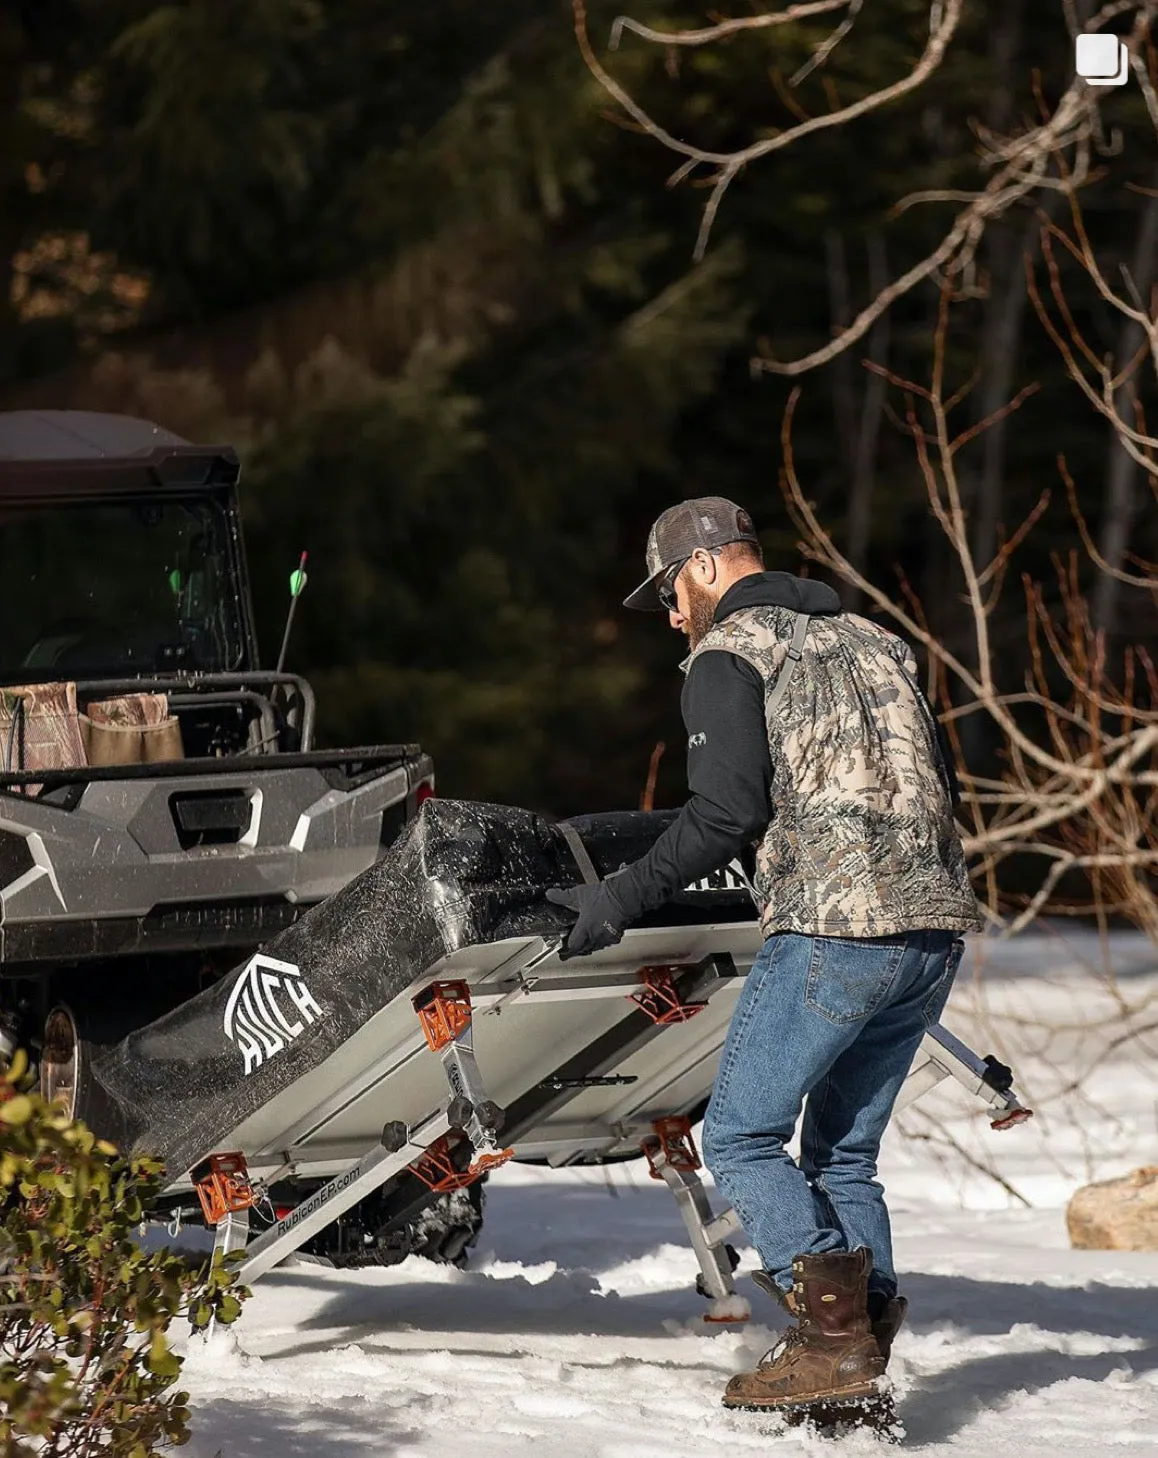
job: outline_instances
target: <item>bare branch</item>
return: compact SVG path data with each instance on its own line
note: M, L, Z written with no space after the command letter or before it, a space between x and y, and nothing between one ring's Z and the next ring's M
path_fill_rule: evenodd
M1030 531L1042 517L1051 499L1051 494L1047 488L1041 494L1037 502L1012 535L999 549L989 566L978 574L979 583L995 582L989 605L993 606L999 596L1009 562Z
M613 22L608 48L613 51L618 49L625 30L653 43L664 46L696 47L718 41L739 33L783 25L849 8L852 3L858 11L863 0L811 0L807 3L790 6L787 10L728 20L695 30L665 31L657 30L627 16L620 16Z
M1057 466L1065 484L1070 507L1086 550L1091 560L1100 571L1128 585L1151 589L1158 577L1158 565L1148 568L1147 575L1141 576L1130 574L1112 566L1099 553L1077 499L1076 488L1064 457L1059 454Z
M870 113L918 88L939 66L959 22L964 0L946 0L920 59L910 73L893 84L826 115L816 116L734 152L715 152L684 142L659 125L603 67L595 54L589 38L585 0L572 0L576 37L581 54L591 73L641 129L681 156L720 168L708 207L713 219L725 189L744 167L753 162L781 150L808 135L841 126ZM703 256L711 221L701 228L694 256L698 262ZM670 43L660 32L664 44Z
M849 13L837 28L817 49L812 58L801 67L789 80L789 85L795 87L816 69L824 65L831 54L851 30L863 5L863 0L849 0Z

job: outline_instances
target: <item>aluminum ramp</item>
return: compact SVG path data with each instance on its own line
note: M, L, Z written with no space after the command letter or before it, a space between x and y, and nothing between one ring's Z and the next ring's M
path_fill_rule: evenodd
M524 812L431 801L397 848L363 876L276 938L224 982L121 1043L96 1070L100 1097L123 1118L122 1140L163 1153L170 1174L169 1197L197 1194L222 1249L247 1248L239 1277L250 1283L369 1194L384 1193L390 1220L404 1221L439 1191L458 1187L509 1158L563 1165L646 1155L677 1199L701 1266L700 1289L713 1300L709 1318L736 1319L729 1240L738 1232L732 1212L712 1215L689 1131L706 1104L737 995L762 942L747 892L726 874L689 889L652 924L629 929L616 947L561 963L557 954L568 918L542 899L546 887L609 874L652 844L671 817L626 813L549 826ZM926 1037L902 1092L901 1107L950 1077L983 1102L998 1128L1026 1117L1006 1071L938 1027ZM254 1202L296 1185L300 1196L251 1241L250 1217Z
M293 1173L332 1176L326 1185L249 1244L239 1279L252 1282L365 1196L419 1163L452 1128L448 1112L455 1097L496 1103L504 1112L491 1140L475 1138L472 1147L486 1162L511 1148L514 1159L537 1159L553 1165L627 1157L646 1150L652 1173L666 1181L677 1201L701 1269L698 1287L712 1301L707 1320L743 1320L745 1306L735 1298L729 1243L742 1233L733 1210L714 1215L700 1179L688 1114L701 1110L710 1090L736 997L762 941L754 924L628 932L618 948L560 964L557 938L517 939L456 952L364 1028L339 1055L232 1131L225 1144L245 1153L252 1180ZM926 1036L899 1098L899 1111L950 1077L985 1105L996 1129L1028 1118L1000 1064L982 1059L939 1025ZM470 1021L440 1052L430 1047L413 1004L427 988L458 983L469 993ZM237 1210L222 1220L218 1242L223 1250L247 1244L248 1223ZM451 1057L467 1041L467 1077L456 1082L446 1077ZM411 1124L397 1116L404 1108L422 1109Z

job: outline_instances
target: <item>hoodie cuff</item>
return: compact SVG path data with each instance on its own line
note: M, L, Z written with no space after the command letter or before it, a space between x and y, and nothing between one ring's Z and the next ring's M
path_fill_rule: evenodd
M632 875L644 863L642 858L622 870L612 873L600 883L616 911L623 926L632 923L651 908L646 894L640 887L638 874Z

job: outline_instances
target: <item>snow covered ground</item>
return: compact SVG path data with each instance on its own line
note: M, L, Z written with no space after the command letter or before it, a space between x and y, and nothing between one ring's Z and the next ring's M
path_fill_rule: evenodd
M706 1458L739 1452L830 1453L831 1441L718 1406L727 1375L758 1360L779 1327L770 1303L742 1276L756 1261L744 1248L739 1288L752 1297L755 1319L745 1327L706 1327L693 1285L696 1266L667 1190L636 1163L598 1170L548 1172L510 1165L489 1181L486 1229L468 1273L411 1260L396 1269L342 1273L310 1263L287 1265L260 1280L238 1326L191 1345L183 1379L194 1400L192 1458L285 1458L322 1452L331 1458ZM1064 1204L1077 1185L1158 1162L1158 962L1148 941L1113 938L1113 982L1097 981L1102 952L1092 935L1050 932L971 952L944 1022L980 1052L996 1052L1015 1066L1020 1091L1043 1112L1029 1125L995 1135L977 1106L959 1089L938 1089L891 1130L881 1161L911 1313L891 1364L909 1452L982 1458L1005 1452L1028 1458L1073 1451L1092 1458L1158 1454L1158 1254L1071 1251L1065 1231ZM880 1452L870 1434L840 1440L842 1454Z

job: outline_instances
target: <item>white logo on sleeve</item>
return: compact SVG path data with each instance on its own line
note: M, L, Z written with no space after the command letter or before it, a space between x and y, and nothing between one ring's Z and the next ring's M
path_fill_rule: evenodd
M691 735L688 741L689 747L698 747L706 744L706 732L701 731Z
M238 977L224 1011L223 1028L226 1036L236 1044L244 1059L244 1075L248 1075L283 1049L323 1015L301 977L297 966L259 953L253 956Z
M720 868L706 876L694 881L684 888L684 892L704 892L746 890L754 894L753 889L739 860L735 859L726 866Z

